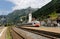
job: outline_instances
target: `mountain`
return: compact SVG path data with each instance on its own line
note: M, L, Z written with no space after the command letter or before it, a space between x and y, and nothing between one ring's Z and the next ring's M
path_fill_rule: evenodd
M6 15L0 15L0 21L1 19L2 18L6 18Z
M0 25L2 25L6 23L6 15L0 15Z
M22 16L24 16L28 15L28 14L33 12L37 10L38 9L36 9L29 7L26 9L16 10L11 13L7 15L7 22L9 23L13 23L11 24L15 23L13 24L18 23L19 23Z
M47 4L33 13L32 12L33 16L34 17L38 18L42 18L46 16L47 16L53 12L59 12L60 14L60 0L53 0Z

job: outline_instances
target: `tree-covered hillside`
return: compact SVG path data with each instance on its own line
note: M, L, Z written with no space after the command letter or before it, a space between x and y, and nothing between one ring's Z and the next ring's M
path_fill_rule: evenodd
M7 22L9 23L16 24L14 23L19 23L22 16L26 16L27 15L31 12L31 13L37 10L38 9L36 9L29 7L26 9L16 10L11 13L7 15Z
M40 18L40 19L45 18L50 14L53 12L58 11L59 8L60 10L60 0L53 0L41 8L37 10L37 11L33 13L33 17Z

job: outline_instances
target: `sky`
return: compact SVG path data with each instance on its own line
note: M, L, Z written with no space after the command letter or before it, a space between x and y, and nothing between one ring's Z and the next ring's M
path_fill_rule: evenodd
M0 0L0 15L6 15L14 11L14 10L18 10L23 9L30 7L35 8L40 8L50 2L52 0Z

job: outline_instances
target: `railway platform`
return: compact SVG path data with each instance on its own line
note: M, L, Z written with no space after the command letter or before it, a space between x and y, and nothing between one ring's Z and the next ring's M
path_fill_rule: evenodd
M0 34L3 28L0 27Z
M48 31L48 32L59 33L60 35L60 27L22 27L24 28L36 30Z
M7 27L0 27L0 39L6 39L6 35Z

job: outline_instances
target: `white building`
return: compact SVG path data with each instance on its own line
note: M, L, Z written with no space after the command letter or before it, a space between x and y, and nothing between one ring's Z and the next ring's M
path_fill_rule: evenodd
M29 13L29 16L28 23L31 23L32 21L32 13Z

